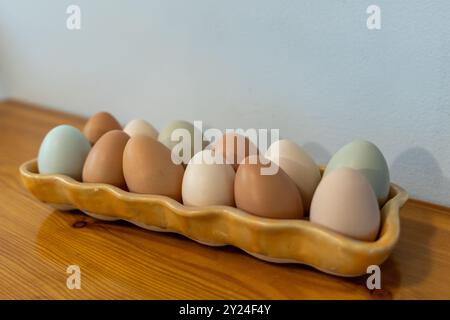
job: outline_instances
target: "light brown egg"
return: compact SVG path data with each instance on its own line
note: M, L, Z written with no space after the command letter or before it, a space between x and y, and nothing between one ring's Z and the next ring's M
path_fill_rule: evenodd
M170 150L158 141L148 136L139 135L130 138L125 147L123 155L123 171L126 183L130 191L136 193L162 195L170 197L180 202L182 198L181 195L182 182L184 171L184 167L180 164L175 164L172 160Z
M323 177L316 190L312 200L310 214L310 221L350 237L360 240L372 241L376 239L379 230L380 222L380 214L376 195L369 182L361 173L356 170L348 168L339 168Z
M212 145L212 149L217 153L221 153L226 161L227 164L231 164L236 171L244 158L254 155L257 155L258 153L257 147L245 136L233 133L227 133L220 138Z
M252 214L268 218L289 219L298 219L303 217L303 206L300 192L295 184L283 170L274 163L263 164L260 160L256 161L256 157L250 157L245 159L240 165L237 170L235 178L235 201L237 207ZM268 168L270 165L277 169L275 174L269 175L265 175L261 174L261 168Z
M95 144L100 137L107 132L113 130L123 130L120 124L110 113L106 112L98 112L90 118L84 126L83 133L86 137L91 143L91 144Z
M103 135L92 148L89 153L84 164L82 175L82 179L84 182L105 183L113 185L126 190L126 184L124 179L122 166L123 152L126 144L129 139L129 136L121 130L112 130Z

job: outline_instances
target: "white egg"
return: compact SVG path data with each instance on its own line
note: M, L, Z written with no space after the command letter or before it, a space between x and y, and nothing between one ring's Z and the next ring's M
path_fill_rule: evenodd
M292 141L286 140L280 140L273 143L272 144L267 151L265 156L276 164L285 171L290 178L295 182L301 194L305 210L309 210L309 209L314 192L318 185L321 178L320 169L314 161L302 148Z
M235 171L231 165L218 163L213 150L204 150L199 152L189 161L184 174L182 185L182 196L184 205L197 206L222 205L234 206L234 187Z
M144 120L140 119L135 119L128 122L128 123L123 130L126 133L131 137L138 135L142 135L149 136L155 139L159 138L158 137L158 132L151 124Z

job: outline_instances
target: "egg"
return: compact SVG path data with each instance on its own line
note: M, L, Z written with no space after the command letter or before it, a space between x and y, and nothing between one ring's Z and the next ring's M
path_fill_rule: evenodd
M236 207L255 215L268 218L289 219L298 219L303 217L303 208L301 196L295 184L284 171L275 164L270 162L266 163L259 158L257 161L255 156L250 156L242 161L237 170L236 174L234 187ZM270 167L271 166L277 167L276 173L271 175L265 175L261 174L261 169Z
M131 137L137 135L144 135L149 136L155 139L159 138L158 137L158 132L151 124L144 120L140 119L136 119L132 120L125 126L124 131L126 133Z
M168 148L179 158L181 163L187 164L192 157L196 152L201 151L203 144L202 133L190 123L186 121L178 120L170 123L160 132L158 136L158 140ZM188 136L184 136L177 138L172 139L172 134L178 129L185 129ZM187 143L186 147L190 152L190 154L184 154L184 152L181 148L180 142ZM195 146L195 137L197 136L199 140L199 146Z
M273 142L266 153L266 157L277 164L295 183L300 191L303 202L303 206L307 212L308 211L315 190L320 181L321 177L320 168L314 161L302 148L292 141L286 140L281 140Z
M310 215L310 221L339 233L359 240L372 241L376 239L380 225L380 213L376 196L368 180L359 171L349 168L338 168L323 178L316 190L311 204Z
M213 150L204 150L197 153L189 162L184 173L182 185L182 197L184 205L198 206L221 205L234 206L234 184L235 172L231 165L225 164L216 160Z
M257 147L246 137L242 135L234 133L227 133L213 143L212 148L216 153L222 154L227 164L231 164L235 170L236 170L244 158L258 154Z
M130 138L125 147L123 154L123 174L129 191L136 193L162 195L170 197L180 202L182 198L181 194L182 182L184 171L184 167L180 164L175 164L171 158L171 151L158 141L148 136L139 135Z
M375 192L379 205L383 205L388 197L390 185L390 177L387 163L383 155L376 145L368 141L362 140L356 140L344 146L333 155L326 168L324 175L325 176L337 169L342 167L346 167L358 170L366 177L373 188Z
M41 143L38 155L38 171L42 174L61 174L69 176L77 180L81 179L84 162L91 148L89 141L86 138L77 128L67 125L60 125L49 131Z
M129 137L126 133L121 130L113 130L104 134L91 149L87 157L83 168L82 177L83 182L104 183L113 185L123 189L127 187L124 179L122 166L123 154L124 149Z
M98 112L89 119L85 125L83 131L84 134L91 143L91 144L95 144L98 139L104 134L109 131L114 130L121 130L122 128L118 121L108 112Z

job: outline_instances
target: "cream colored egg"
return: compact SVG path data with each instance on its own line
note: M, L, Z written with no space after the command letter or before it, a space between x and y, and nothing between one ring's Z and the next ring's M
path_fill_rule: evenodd
M314 192L321 179L320 169L314 161L302 148L292 141L286 140L280 140L273 143L266 152L266 157L278 165L296 184L301 194L305 210L308 212Z
M197 206L221 205L234 206L234 187L235 171L231 165L223 163L223 159L217 162L213 150L204 150L197 153L189 162L185 170L182 185L182 197L184 205Z
M376 195L369 182L363 174L356 170L348 168L338 168L323 178L318 187L312 200L310 214L310 221L314 223L350 237L360 240L371 241L375 240L378 234L380 225L380 214Z
M151 124L144 120L140 119L136 119L132 120L125 126L124 131L126 133L131 137L138 135L143 135L151 137L155 139L157 139L158 135L158 132Z

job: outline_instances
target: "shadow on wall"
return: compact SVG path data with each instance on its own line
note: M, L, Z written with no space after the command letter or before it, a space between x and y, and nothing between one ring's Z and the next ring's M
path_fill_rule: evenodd
M3 83L2 79L0 79L0 101L6 100L6 94Z
M441 168L438 162L430 152L421 147L415 147L406 150L397 157L390 167L391 180L405 188L412 197L438 203L449 206L450 204L450 179L444 176ZM446 203L442 203L442 199L448 199Z
M307 142L307 143L303 145L304 150L310 155L311 155L318 165L323 165L325 166L327 164L331 157L331 153L327 150L321 145L315 142Z
M411 197L440 204L446 206L450 206L450 178L444 176L443 172L438 162L432 154L424 148L420 147L413 147L402 152L394 161L390 166L391 181L398 184L407 190ZM322 165L326 165L332 156L330 152L321 145L315 142L308 142L302 146L305 151L313 157L317 164Z

